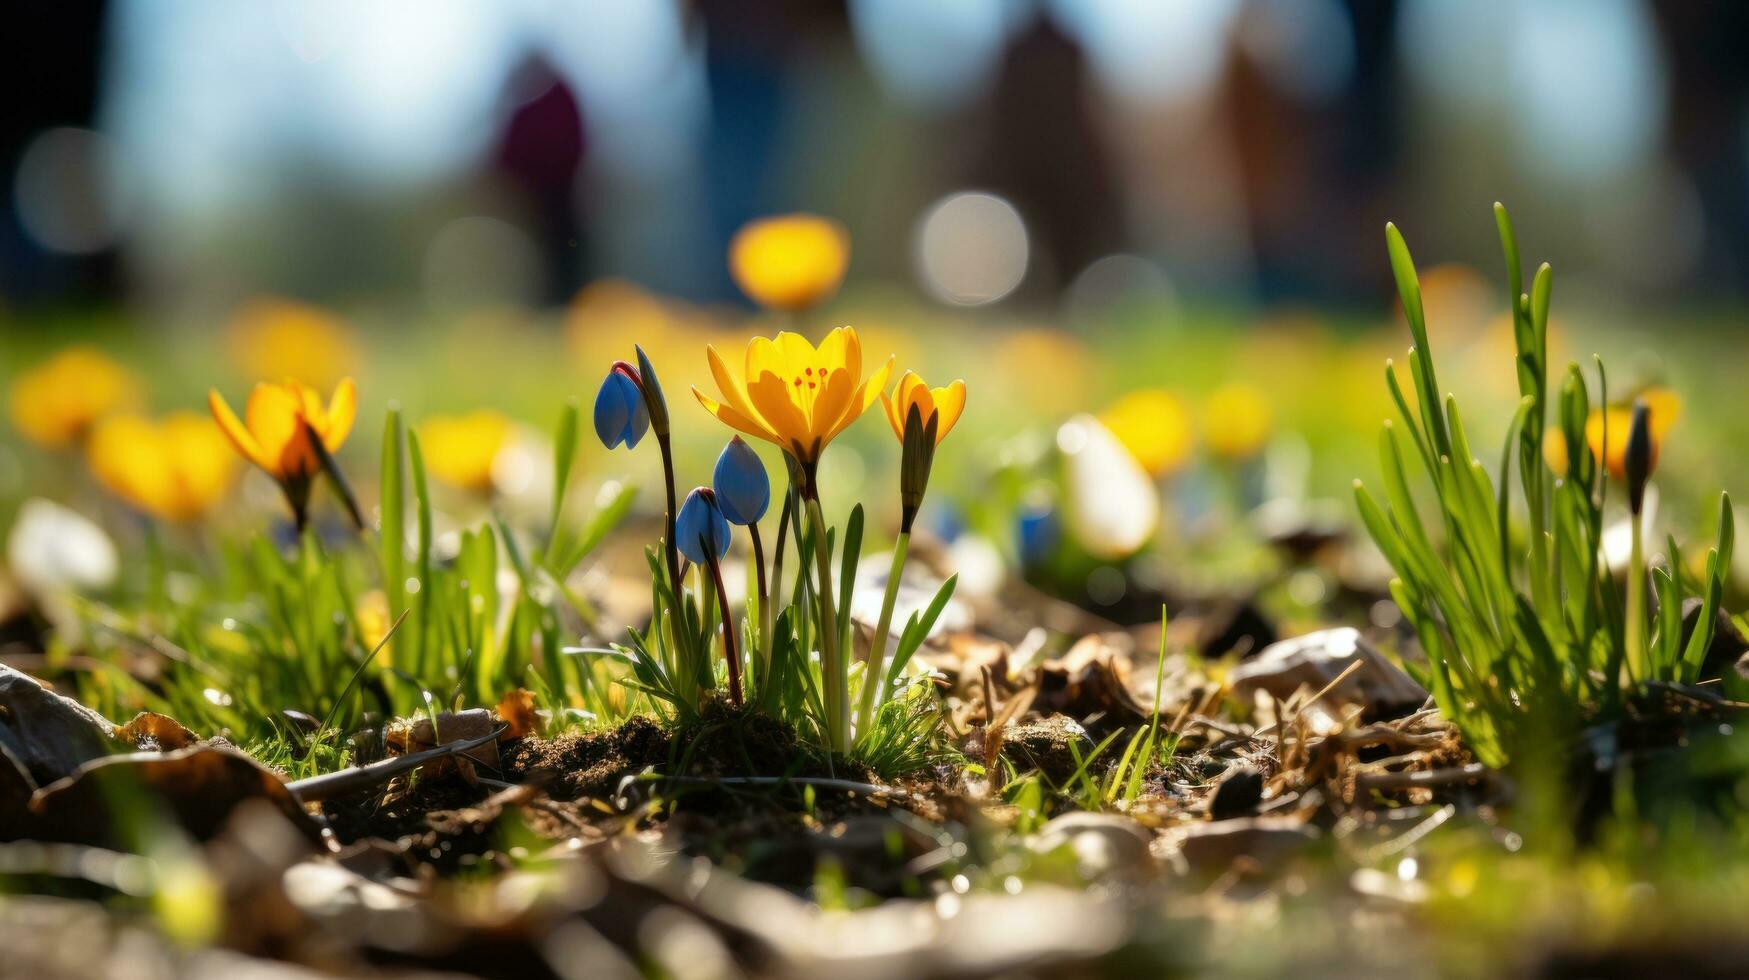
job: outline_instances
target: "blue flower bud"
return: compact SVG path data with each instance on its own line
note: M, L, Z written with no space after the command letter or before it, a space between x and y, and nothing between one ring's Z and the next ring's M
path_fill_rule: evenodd
M676 543L680 551L693 563L703 565L718 560L726 554L730 541L730 529L714 494L709 488L701 487L693 490L683 502L676 520Z
M623 442L628 448L635 447L649 427L650 419L642 394L637 385L630 377L616 369L609 372L602 384L594 405L594 428L604 447L611 449Z
M771 487L766 469L756 452L736 435L729 442L718 458L713 475L713 485L719 506L725 518L731 523L744 526L759 521L767 511L771 494Z

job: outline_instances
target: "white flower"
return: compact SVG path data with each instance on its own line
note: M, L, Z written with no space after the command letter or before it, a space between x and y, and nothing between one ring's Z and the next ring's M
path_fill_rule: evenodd
M55 502L41 498L29 498L21 506L7 543L7 557L15 579L26 589L39 596L66 590L99 590L113 583L118 573L118 557L114 544L102 529L85 517Z
M1070 419L1057 432L1057 444L1064 457L1064 478L1067 498L1065 512L1068 529L1092 555L1104 560L1118 560L1134 553L1153 536L1159 525L1161 505L1156 488L1137 460L1102 423L1092 416L1083 414Z

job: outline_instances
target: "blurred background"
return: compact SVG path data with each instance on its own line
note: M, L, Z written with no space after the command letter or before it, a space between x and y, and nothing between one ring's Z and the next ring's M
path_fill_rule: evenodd
M1384 221L1402 225L1419 261L1442 375L1490 446L1518 399L1493 201L1511 205L1528 269L1545 258L1556 266L1553 367L1608 356L1611 396L1665 384L1688 405L1667 449L1665 511L1680 527L1710 524L1717 488L1740 488L1749 420L1734 410L1749 268L1749 6L1639 0L709 0L185 0L22 4L8 12L0 81L0 378L13 380L13 428L0 448L0 504L77 472L78 418L59 443L32 435L26 391L97 388L79 362L28 389L16 382L74 344L121 362L112 408L203 411L209 385L239 404L253 380L294 376L326 389L345 374L361 384L360 433L344 453L368 497L383 408L396 403L420 426L444 412L470 481L513 503L545 488L546 439L564 400L591 398L609 362L645 345L675 402L684 483L701 481L726 432L688 402L687 384L709 386L703 343L736 352L753 332L856 324L867 348L939 384L963 376L973 391L953 449L939 459L930 522L946 540L979 528L1011 564L1076 546L1066 582L1144 545L1225 541L1267 515L1278 537L1347 518L1350 480L1377 474L1377 423L1391 411L1380 369L1408 345L1381 241ZM844 285L803 315L759 308L739 291L724 256L746 221L797 210L838 221L852 242ZM857 427L828 457L824 484L890 522L897 444L877 420ZM605 456L591 444L583 460L590 481L655 479L653 453ZM1139 530L1099 543L1097 511ZM1144 488L1125 502L1112 467L1139 472ZM273 490L255 475L250 498L272 510Z
M557 305L593 280L616 276L691 302L738 302L721 260L731 233L752 216L806 208L844 221L856 244L851 280L959 303L1054 304L1133 290L1245 303L1376 304L1386 281L1377 228L1396 216L1425 254L1492 259L1488 202L1511 202L1531 253L1554 260L1566 286L1630 300L1687 303L1740 298L1749 282L1749 64L1740 57L1749 18L1741 4L1602 0L1174 0L892 0L614 3L597 0L181 0L28 4L9 12L0 129L0 294L11 309L120 300L164 316L215 316L260 291L340 304L420 302L431 309L504 302Z

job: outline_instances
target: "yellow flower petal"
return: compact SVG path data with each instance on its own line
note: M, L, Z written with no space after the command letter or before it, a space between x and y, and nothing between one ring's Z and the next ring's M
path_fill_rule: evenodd
M271 474L275 472L275 461L266 453L247 427L238 417L217 389L210 389L208 396L209 408L215 420L240 454Z
M356 384L352 378L346 377L339 382L331 398L326 414L325 426L320 431L324 446L331 452L336 452L341 448L350 432L357 415L357 397Z
M744 433L782 445L783 439L761 423L755 422L752 418L728 405L717 402L704 394L701 390L695 386L691 389L698 401L710 412L726 424Z
M966 402L967 389L964 381L956 379L946 387L932 390L936 410L939 414L937 437L937 445L941 442L953 428L961 416Z
M892 395L882 397L888 419L898 439L903 443L905 422L912 407L916 406L919 416L926 426L933 415L937 417L936 445L940 443L957 422L963 411L966 395L966 387L963 380L957 380L942 388L929 388L923 380L912 371L907 371L899 380Z
M314 473L319 464L303 431L304 414L310 402L300 391L285 385L260 383L255 386L245 407L245 418L248 428L259 446L264 459L271 461L271 465L264 466L271 474L282 479L306 476Z

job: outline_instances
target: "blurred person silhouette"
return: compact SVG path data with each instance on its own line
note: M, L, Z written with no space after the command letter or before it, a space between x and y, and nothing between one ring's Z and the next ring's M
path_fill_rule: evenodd
M1659 0L1651 5L1668 57L1670 92L1669 139L1671 153L1695 184L1706 223L1700 265L1690 273L1693 283L1729 284L1739 295L1749 286L1749 140L1744 134L1749 122L1749 60L1743 56L1743 39L1749 36L1749 5L1733 2L1694 3Z
M1230 124L1255 270L1256 291L1262 300L1339 301L1384 284L1380 263L1375 261L1377 230L1390 216L1387 202L1398 164L1393 51L1397 5L1393 0L1351 1L1343 7L1331 3L1324 11L1339 14L1319 26L1346 36L1312 38L1292 19L1305 17L1306 8L1279 2L1250 3L1238 18L1219 96Z
M1027 224L1032 255L1023 289L1052 296L1090 263L1123 247L1127 236L1108 153L1090 112L1087 58L1079 44L1047 16L1037 16L1008 43L988 102L972 111L973 150L964 186L990 190L1011 200Z
M506 101L513 106L492 163L493 172L510 190L522 215L520 221L535 241L544 262L542 299L557 302L567 299L590 270L583 227L587 219L577 185L589 148L581 105L566 83L542 57L530 54L512 72L506 84Z
M830 173L830 147L796 141L792 134L821 116L817 106L810 110L807 103L843 98L834 85L834 74L847 66L862 71L850 41L848 14L843 0L695 0L689 6L690 27L702 35L709 111L701 152L712 240L706 254L717 257L700 292L710 299L741 299L721 259L735 230L752 218L796 210L837 211L819 198L837 185L842 174Z

